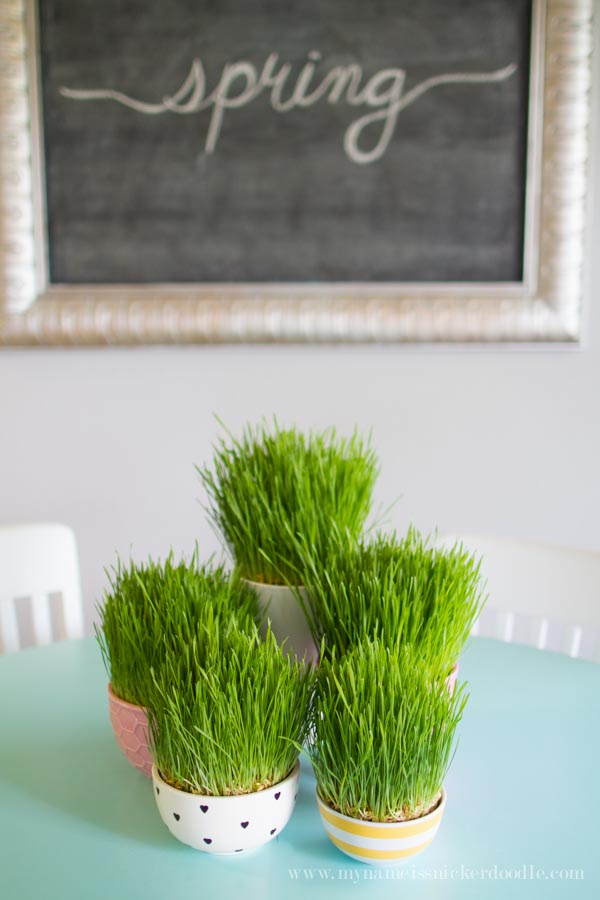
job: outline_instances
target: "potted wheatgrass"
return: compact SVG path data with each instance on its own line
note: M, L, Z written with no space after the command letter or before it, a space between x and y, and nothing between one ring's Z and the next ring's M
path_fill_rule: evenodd
M435 675L419 653L407 645L399 651L388 648L378 639L363 638L341 658L334 653L320 662L308 750L317 780L317 802L326 834L339 849L355 859L374 865L394 864L425 849L436 834L445 809L444 779L453 756L455 733L467 699L462 685L450 695L443 679Z
M315 548L321 557L334 532L347 535L349 540L356 540L361 534L371 507L373 489L379 468L375 453L356 431L348 438L339 437L334 429L304 433L295 428L283 429L275 422L270 429L264 422L256 428L246 427L239 439L229 434L216 443L212 466L198 469L209 499L209 515L232 555L239 573L257 592L263 609L267 609L273 634L300 656L316 659L316 652L302 608L289 586L295 586L301 595L302 559L304 548Z
M227 630L201 625L192 641L178 652L170 649L153 673L153 689L149 690L148 714L154 763L152 773L155 798L162 820L176 839L201 851L216 854L231 854L253 849L277 837L290 819L298 790L300 745L306 740L309 708L314 690L314 669L289 655L285 655L269 628L263 641L258 631L243 633L232 624Z
M302 551L305 592L298 599L304 606L314 640L326 656L336 651L338 657L349 651L361 636L376 637L389 648L399 648L411 644L435 671L448 678L450 689L456 679L458 658L484 602L483 589L478 560L459 545L446 549L431 544L412 527L404 538L379 534L371 540L354 541L340 537L330 543L324 556L316 550Z
M199 565L197 547L190 560L175 561L172 553L162 562L130 563L126 565L119 560L109 577L109 586L99 607L100 625L95 630L109 678L108 691L110 720L119 746L132 764L150 778L152 764L148 749L146 706L150 671L160 663L167 649L171 648L176 652L185 645L201 622L211 623L228 622L231 618L239 629L255 631L256 597L235 575L228 575L222 566Z

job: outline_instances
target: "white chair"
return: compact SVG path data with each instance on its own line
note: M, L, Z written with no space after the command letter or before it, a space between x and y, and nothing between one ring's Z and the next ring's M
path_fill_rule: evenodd
M3 654L20 650L23 643L16 601L28 599L30 603L32 642L38 645L51 643L53 639L81 637L83 633L83 613L77 547L74 533L65 525L48 523L0 526L0 644ZM52 616L51 596L62 595L59 616ZM53 621L56 617L60 620L56 629L57 634L53 637Z
M557 650L572 656L600 661L600 553L536 543L469 534L445 535L440 542L445 546L451 546L458 541L481 558L481 572L487 583L488 603L472 632L510 642L514 640L543 649Z

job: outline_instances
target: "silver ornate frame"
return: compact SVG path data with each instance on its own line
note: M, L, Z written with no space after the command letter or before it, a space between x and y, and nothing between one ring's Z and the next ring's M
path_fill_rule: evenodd
M591 76L593 0L534 0L528 141L524 280L518 283L453 284L232 284L65 286L48 283L44 207L44 168L40 121L35 0L0 0L0 345L74 345L233 342L575 342L580 338L581 304Z

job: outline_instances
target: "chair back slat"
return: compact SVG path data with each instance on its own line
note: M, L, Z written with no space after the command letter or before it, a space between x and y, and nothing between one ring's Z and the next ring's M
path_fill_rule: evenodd
M19 631L15 605L13 598L0 595L0 638L3 653L10 653L18 651L20 647Z
M567 629L568 637L568 655L574 658L579 657L580 653L583 635L583 629L579 626L572 626Z
M541 617L538 622L535 623L536 627L536 632L535 645L538 649L543 650L547 648L549 628L549 622L547 618Z
M34 637L36 645L45 645L52 643L52 626L50 612L49 594L44 593L35 593L31 597L32 624Z
M496 613L496 634L497 638L507 643L511 643L514 639L515 621L515 614L509 611L500 611Z
M60 624L61 630L59 635L61 639L69 639L82 637L84 633L84 622L78 571L70 572L70 577L62 591L62 599Z

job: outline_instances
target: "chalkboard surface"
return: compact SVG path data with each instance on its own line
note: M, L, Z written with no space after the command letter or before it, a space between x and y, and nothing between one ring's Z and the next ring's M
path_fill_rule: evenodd
M50 273L52 283L520 281L522 276L527 105L532 0L167 0L39 0L40 41Z

